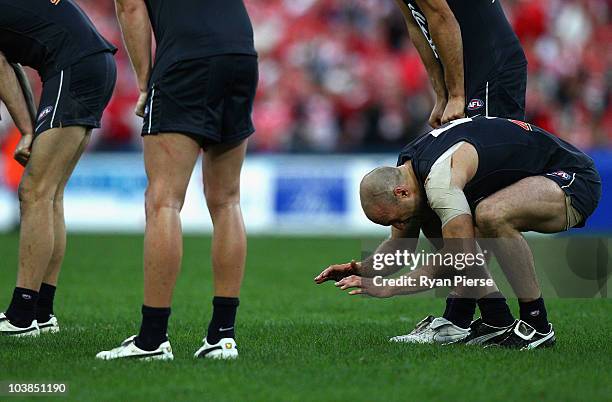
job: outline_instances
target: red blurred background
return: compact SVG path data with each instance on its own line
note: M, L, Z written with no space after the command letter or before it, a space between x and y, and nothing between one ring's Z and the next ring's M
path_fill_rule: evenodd
M402 15L392 0L245 0L255 27L256 42L260 57L260 85L254 113L257 131L251 142L252 152L396 152L399 147L424 131L433 101L426 73L407 36ZM506 10L525 49L529 63L527 108L528 120L561 136L583 148L612 146L612 108L610 101L612 82L612 0L502 0ZM105 114L103 128L97 131L91 146L91 151L136 151L140 149L140 120L132 112L136 94L136 86L127 55L123 48L112 1L79 0L80 4L105 36L120 48L117 58L119 77L114 96ZM7 138L12 129L5 110L0 125L0 138Z

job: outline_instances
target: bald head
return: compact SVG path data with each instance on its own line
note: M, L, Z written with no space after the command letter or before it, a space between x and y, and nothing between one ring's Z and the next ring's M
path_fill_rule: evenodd
M400 169L392 167L379 167L367 174L362 180L360 186L360 197L362 207L367 217L371 220L378 223L381 215L387 210L397 205L398 201L394 193L394 189L403 184L403 178Z

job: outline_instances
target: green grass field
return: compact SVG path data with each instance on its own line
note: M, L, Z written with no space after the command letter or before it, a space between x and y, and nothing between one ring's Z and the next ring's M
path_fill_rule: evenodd
M97 236L74 235L69 237L69 247L55 307L62 326L61 334L41 336L38 340L0 338L0 381L68 383L71 400L162 400L261 401L393 400L546 401L609 401L612 394L611 302L605 299L548 301L549 317L556 327L558 342L554 349L525 352L468 347L388 344L388 337L409 331L418 320L430 313L441 314L443 299L421 297L380 300L350 297L329 285L315 286L312 279L326 265L359 256L361 243L358 239L250 238L248 266L238 319L237 335L241 356L235 362L196 361L191 356L199 345L211 311L211 280L208 237L187 237L183 270L176 292L169 332L175 355L174 362L95 361L97 351L112 347L138 330L142 292L142 236ZM0 311L7 307L15 278L17 235L0 235ZM0 400L15 400L3 395Z

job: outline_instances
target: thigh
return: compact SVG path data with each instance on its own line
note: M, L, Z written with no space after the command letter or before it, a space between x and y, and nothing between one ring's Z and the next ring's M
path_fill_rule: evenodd
M68 164L65 171L62 179L59 184L58 188L56 192L55 201L62 200L65 188L75 168L88 145L91 137L91 129L87 130L86 134L72 159Z
M485 209L494 209L496 216L502 217L503 221L509 223L516 229L523 232L528 231L533 231L545 233L557 233L565 230L567 223L565 193L556 183L542 176L535 176L526 178L489 196L478 205L475 212L475 217L478 222L479 213Z
M203 171L204 187L206 198L209 203L217 201L221 202L225 202L228 197L235 196L239 196L241 170L245 158L247 146L247 140L243 140L239 142L231 144L219 144L208 147L204 154Z
M161 133L161 134L144 137L144 156L146 173L149 183L149 189L154 189L157 195L168 196L175 198L184 199L188 184L201 149L199 144L191 138L180 134L172 133Z
M73 126L71 127L57 128L48 130L36 137L32 147L32 152L22 182L23 189L26 190L34 189L41 190L53 189L55 191L65 178L67 169L79 159L83 142L88 135L88 129L84 127Z

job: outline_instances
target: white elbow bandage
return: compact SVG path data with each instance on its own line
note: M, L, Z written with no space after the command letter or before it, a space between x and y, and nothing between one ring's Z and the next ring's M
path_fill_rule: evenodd
M451 184L451 163L453 153L465 142L460 142L449 149L434 163L425 182L425 189L429 205L440 218L443 227L451 220L457 216L466 215L471 215L471 209L465 196L462 190L456 187Z

